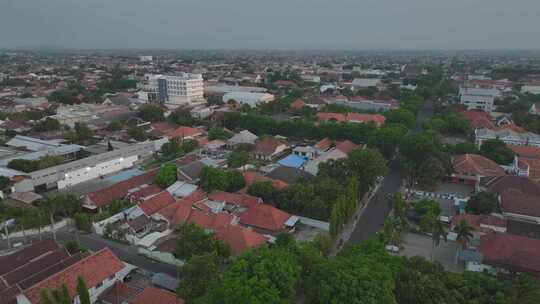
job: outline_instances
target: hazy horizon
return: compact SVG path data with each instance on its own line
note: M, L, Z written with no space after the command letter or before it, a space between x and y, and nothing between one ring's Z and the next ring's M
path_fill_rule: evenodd
M336 0L331 2L320 0L276 0L272 1L242 0L217 1L201 0L111 0L51 0L44 2L32 0L3 1L0 5L0 48L39 48L91 50L199 50L404 50L481 50L540 50L540 40L534 39L540 31L540 1L524 0L514 4L501 0L460 0L448 1L426 0Z

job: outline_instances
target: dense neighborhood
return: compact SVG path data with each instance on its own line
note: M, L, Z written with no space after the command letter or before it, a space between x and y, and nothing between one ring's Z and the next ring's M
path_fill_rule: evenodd
M113 304L168 303L537 303L540 298L540 71L538 58L503 54L433 53L428 55L332 52L298 54L279 51L271 53L222 51L208 55L203 52L81 52L41 53L11 51L0 53L0 303L98 303Z

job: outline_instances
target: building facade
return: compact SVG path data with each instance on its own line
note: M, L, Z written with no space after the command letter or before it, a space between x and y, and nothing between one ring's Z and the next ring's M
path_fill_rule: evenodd
M202 74L196 74L184 73L180 75L146 75L147 84L143 88L148 94L148 101L161 103L170 108L175 108L184 105L188 105L201 104L205 102L204 97L204 84Z

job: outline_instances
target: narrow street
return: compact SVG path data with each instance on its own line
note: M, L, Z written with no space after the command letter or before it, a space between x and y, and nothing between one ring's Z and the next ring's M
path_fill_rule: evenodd
M351 236L347 242L348 245L358 244L376 235L376 233L382 229L385 219L390 212L392 207L386 198L387 194L392 194L399 191L401 187L403 178L398 157L390 162L388 172L377 192L363 211ZM415 134L421 132L423 123L433 116L433 107L432 102L428 101L425 104L423 109L418 113L416 126L410 131Z

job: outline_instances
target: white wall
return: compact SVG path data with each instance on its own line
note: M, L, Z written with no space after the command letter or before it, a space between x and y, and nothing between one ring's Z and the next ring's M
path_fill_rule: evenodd
M139 157L135 155L131 156L123 158L123 157L100 163L92 167L83 168L67 173L66 174L63 180L58 181L58 189L61 189L84 182L101 176L119 171L128 168L132 167Z

